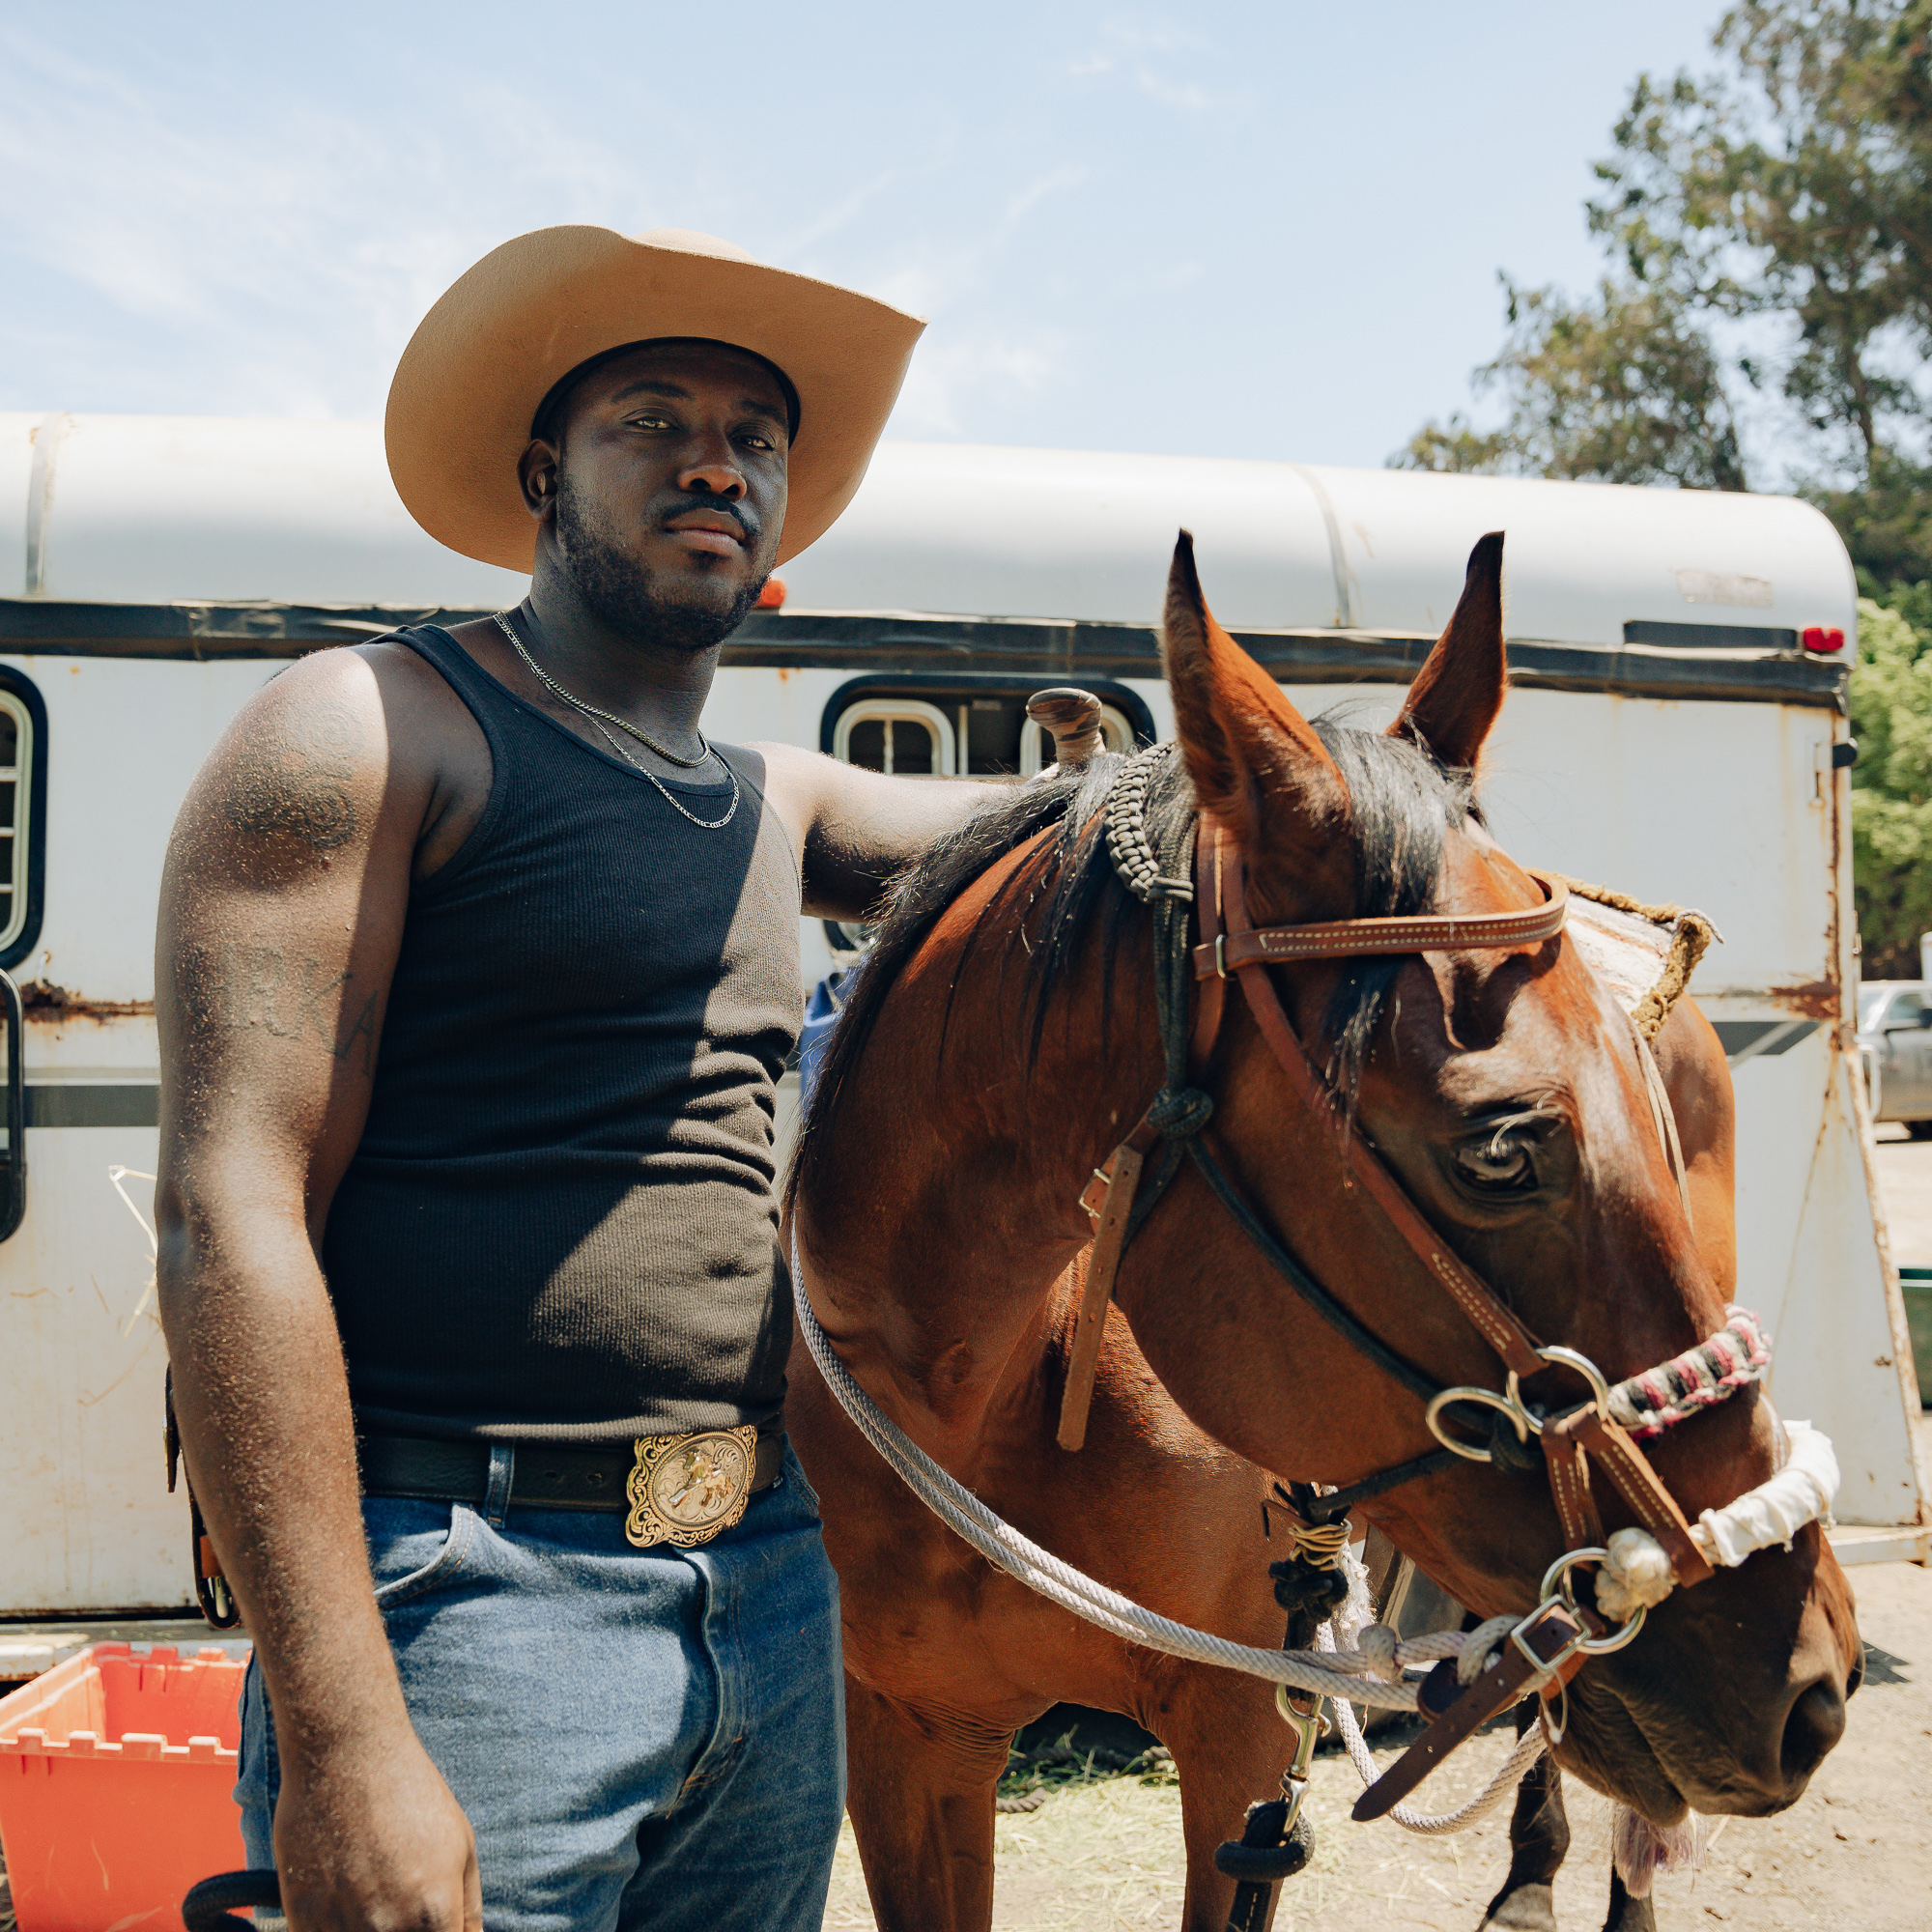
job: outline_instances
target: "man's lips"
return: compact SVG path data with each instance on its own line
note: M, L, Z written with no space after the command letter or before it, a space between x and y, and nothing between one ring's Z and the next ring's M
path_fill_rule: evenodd
M734 518L720 511L687 512L668 520L665 527L686 549L714 554L735 555L747 549L750 539L745 527Z

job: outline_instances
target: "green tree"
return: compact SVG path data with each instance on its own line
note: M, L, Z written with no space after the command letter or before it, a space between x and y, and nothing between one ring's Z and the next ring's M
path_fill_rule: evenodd
M1790 417L1783 466L1836 524L1856 563L1864 598L1849 703L1861 753L1853 786L1856 895L1868 975L1917 977L1918 933L1932 929L1932 465L1919 459L1932 409L1918 377L1932 347L1932 0L1747 0L1725 14L1715 34L1716 71L1636 81L1586 215L1612 268L1592 298L1573 304L1555 290L1508 290L1508 333L1501 354L1471 376L1477 393L1501 392L1501 426L1482 431L1461 415L1426 425L1391 462L1417 467L1727 489L1747 487L1735 405L1752 391L1779 396Z
M1572 305L1556 291L1508 289L1508 337L1499 357L1472 375L1479 393L1500 389L1508 407L1500 429L1481 432L1460 416L1426 425L1392 461L1400 465L1737 489L1747 485L1735 406L1751 389L1778 392L1810 440L1790 468L1836 472L1806 491L1835 519L1871 588L1932 578L1932 470L1904 454L1932 414L1914 378L1932 339L1932 0L1753 0L1727 13L1714 37L1719 71L1636 81L1586 214L1614 270L1591 299ZM1743 324L1750 338L1785 339L1776 356L1719 351Z
M1471 377L1478 393L1500 389L1507 402L1506 421L1496 432L1478 433L1460 415L1425 426L1395 460L1399 467L1733 490L1747 487L1737 430L1718 355L1687 307L1667 286L1631 288L1605 281L1593 302L1572 308L1554 289L1522 290L1505 279L1509 338L1500 355Z
M1755 0L1726 14L1714 38L1730 70L1696 80L1683 71L1662 86L1643 75L1614 131L1615 155L1596 169L1605 193L1589 208L1590 224L1637 286L1668 288L1686 305L1735 319L1778 315L1792 327L1794 345L1776 375L1783 394L1833 454L1862 469L1897 430L1924 419L1924 403L1904 368L1904 356L1932 343L1932 82L1926 57L1932 0L1834 1Z
M1922 583L1896 598L1899 609L1861 599L1859 656L1850 675L1851 724L1861 749L1853 797L1855 894L1862 950L1862 970L1867 978L1918 978L1918 934L1932 930L1932 586Z

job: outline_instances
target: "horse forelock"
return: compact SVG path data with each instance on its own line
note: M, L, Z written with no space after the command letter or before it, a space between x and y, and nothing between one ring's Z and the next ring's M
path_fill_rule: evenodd
M1413 916L1433 908L1441 885L1448 834L1477 812L1469 772L1446 768L1412 741L1351 727L1326 713L1313 724L1348 785L1354 850L1356 916ZM1369 1047L1406 956L1389 955L1356 960L1343 972L1322 1017L1321 1031L1330 1047L1329 1076L1352 1116Z

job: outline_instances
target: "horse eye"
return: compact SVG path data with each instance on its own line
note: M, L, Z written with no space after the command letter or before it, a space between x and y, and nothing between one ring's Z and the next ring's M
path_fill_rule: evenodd
M1525 1141L1500 1129L1486 1139L1459 1149L1455 1157L1463 1178L1474 1187L1488 1191L1508 1191L1535 1184L1536 1175L1530 1149Z

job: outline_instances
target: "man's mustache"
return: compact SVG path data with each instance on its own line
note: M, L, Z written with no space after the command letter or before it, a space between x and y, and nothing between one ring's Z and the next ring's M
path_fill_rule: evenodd
M758 521L735 501L719 497L687 493L664 508L655 520L659 529L668 530L673 520L697 512L727 518L736 524L748 548L754 547L761 532Z

